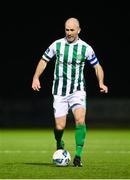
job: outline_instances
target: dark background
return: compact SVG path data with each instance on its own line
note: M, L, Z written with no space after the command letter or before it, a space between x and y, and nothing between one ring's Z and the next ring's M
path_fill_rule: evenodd
M0 20L0 42L1 48L0 63L1 61L0 70L0 121L2 127L13 126L26 126L25 119L29 119L27 124L42 125L44 115L52 113L52 99L51 90L53 75L54 62L50 62L41 78L41 82L42 88L40 92L36 93L31 88L32 78L38 62L46 48L56 39L64 37L64 23L67 18L72 17L78 18L80 22L81 28L80 38L82 39L92 46L105 72L105 84L108 85L109 93L104 95L99 93L97 82L93 69L89 66L85 67L85 74L87 86L88 98L97 100L106 99L110 99L112 102L116 99L117 105L122 104L130 99L129 91L130 93L129 81L129 45L130 35L129 31L130 13L129 6L125 3L112 3L110 4L104 1L96 3L94 1L88 2L81 1L81 3L65 1L50 1L45 4L42 2L34 3L14 2L9 2L1 5ZM127 111L129 113L128 104L125 104ZM123 111L122 106L116 111ZM119 99L123 100L118 103Z

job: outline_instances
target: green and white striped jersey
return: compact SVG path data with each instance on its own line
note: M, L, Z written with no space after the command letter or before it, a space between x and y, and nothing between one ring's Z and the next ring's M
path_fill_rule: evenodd
M72 93L78 90L85 90L85 85L84 74L83 70L84 70L85 61L88 60L92 66L97 65L95 64L99 63L97 58L91 46L89 45L85 42L80 39L79 39L74 43L68 43L65 37L61 39L57 40L51 44L47 50L44 53L42 57L45 60L49 62L55 55L56 60L55 64L54 77L52 90L52 94L64 96Z

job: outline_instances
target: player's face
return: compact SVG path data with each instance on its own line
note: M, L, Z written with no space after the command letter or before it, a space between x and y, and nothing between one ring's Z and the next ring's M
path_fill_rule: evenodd
M79 26L75 23L71 22L66 22L65 26L65 30L66 38L69 43L76 42L78 38L78 33L79 35L80 30Z

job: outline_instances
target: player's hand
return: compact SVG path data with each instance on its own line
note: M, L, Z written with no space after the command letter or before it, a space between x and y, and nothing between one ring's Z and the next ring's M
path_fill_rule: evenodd
M108 93L108 87L106 85L102 84L100 84L100 92L103 93Z
M34 77L32 84L32 89L35 91L39 91L41 87L39 79L35 78Z

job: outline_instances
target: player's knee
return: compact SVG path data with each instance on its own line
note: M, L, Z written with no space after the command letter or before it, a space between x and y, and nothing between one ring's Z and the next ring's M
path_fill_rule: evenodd
M63 130L65 128L66 124L66 116L62 116L64 117L56 118L55 121L55 125L57 130Z
M61 124L56 124L56 129L59 130L63 130L65 127L65 125Z
M75 120L77 126L78 125L84 125L85 123L85 119L83 118L79 118Z
M56 129L61 130L63 130L65 127L66 123L63 121L56 121Z

